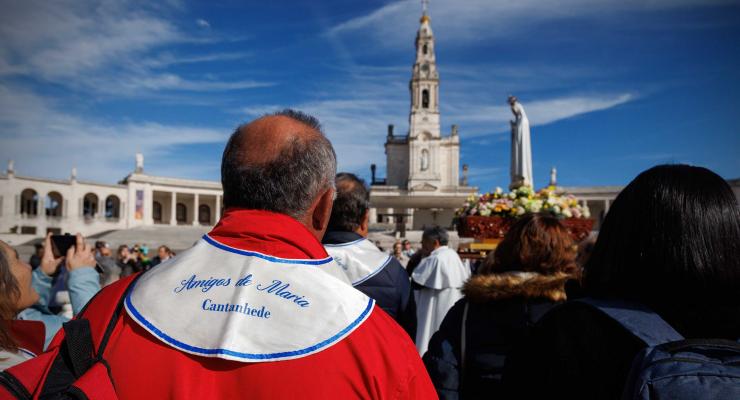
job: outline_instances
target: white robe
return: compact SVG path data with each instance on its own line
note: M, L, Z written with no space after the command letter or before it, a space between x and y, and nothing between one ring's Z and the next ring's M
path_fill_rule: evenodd
M511 184L516 186L525 185L533 186L532 162L532 158L529 121L522 105L517 101L512 107L512 111L516 118L511 125L512 130L511 157Z
M471 273L469 268L464 265L456 252L445 245L435 250L419 264L412 274L412 280L424 287L415 291L415 298L417 309L417 322L416 345L421 356L426 352L430 338L437 331L449 309L463 296L460 290L466 280L470 278Z

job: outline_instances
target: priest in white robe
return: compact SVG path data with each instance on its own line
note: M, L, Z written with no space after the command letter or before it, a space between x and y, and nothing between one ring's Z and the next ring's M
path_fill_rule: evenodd
M445 316L451 307L463 296L460 290L464 283L471 275L470 269L463 264L456 251L448 247L448 234L444 229L437 227L425 229L422 238L422 251L428 254L414 270L412 274L412 280L416 289L415 296L417 307L417 322L416 345L421 356L425 353L431 336L438 330Z

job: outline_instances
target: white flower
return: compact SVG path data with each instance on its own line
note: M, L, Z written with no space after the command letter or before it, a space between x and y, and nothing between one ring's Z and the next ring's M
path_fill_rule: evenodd
M590 209L586 206L584 207L583 208L583 216L586 218L590 218L591 216Z
M567 218L570 218L574 215L570 212L572 211L568 208L566 208L562 210L562 214Z

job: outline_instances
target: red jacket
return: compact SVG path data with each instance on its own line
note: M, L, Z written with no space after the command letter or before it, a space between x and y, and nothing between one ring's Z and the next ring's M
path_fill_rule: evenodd
M185 353L157 338L126 313L118 320L103 357L109 363L115 390L120 399L168 398L187 399L224 399L239 398L262 399L347 399L352 398L375 399L432 399L437 397L429 377L412 341L397 323L378 307L373 307L368 317L346 337L316 353L290 360L261 362L244 362L199 356ZM276 257L295 259L324 259L328 257L322 245L296 220L279 214L249 210L228 210L219 223L207 236L229 247ZM108 315L118 300L109 294L115 291L105 288L89 305L85 314L94 329L104 329L108 321L96 316ZM50 350L59 345L63 332L51 343ZM113 285L127 285L131 278L127 278ZM167 263L155 268L167 268Z

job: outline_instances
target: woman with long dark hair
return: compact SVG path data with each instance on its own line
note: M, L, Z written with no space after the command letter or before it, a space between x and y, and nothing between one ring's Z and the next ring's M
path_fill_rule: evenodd
M737 200L727 182L708 169L684 165L660 165L641 173L618 195L604 221L592 254L584 268L583 293L594 300L632 302L649 308L685 338L711 338L737 340L740 336L740 211ZM553 310L542 318L527 345L521 347L507 360L506 383L516 397L620 398L634 358L646 345L612 319L585 304L575 302Z
M29 338L34 335L29 331L18 333L28 326L32 332L34 324L20 323L14 320L16 314L23 309L31 306L38 301L39 296L32 286L32 269L30 265L19 260L16 251L0 240L0 371L32 357L43 349L44 332L42 323L36 323L37 341L36 346L29 345Z
M531 214L523 217L513 225L495 251L481 267L478 275L472 277L463 288L464 298L455 304L445 317L439 330L431 338L428 351L423 358L439 396L443 399L465 399L494 398L501 393L501 376L508 351L521 336L525 335L538 319L555 305L566 300L564 285L570 279L577 278L576 247L567 230L555 217Z

